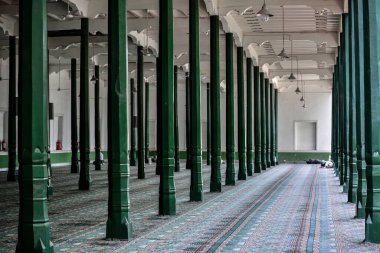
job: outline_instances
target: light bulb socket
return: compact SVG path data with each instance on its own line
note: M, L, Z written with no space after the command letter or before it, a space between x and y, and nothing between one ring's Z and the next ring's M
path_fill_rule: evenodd
M90 81L93 82L95 82L99 80L96 76L95 78L95 75L93 75Z
M296 78L293 72L292 72L289 77L288 79L292 82L296 80Z
M289 57L286 53L284 47L280 53L279 55L278 53L278 57L283 60L289 59Z
M261 9L260 8L260 12L259 10L256 15L261 18L262 17L268 18L267 19L266 21L270 20L268 19L274 16L269 10L266 5L266 3L264 3Z

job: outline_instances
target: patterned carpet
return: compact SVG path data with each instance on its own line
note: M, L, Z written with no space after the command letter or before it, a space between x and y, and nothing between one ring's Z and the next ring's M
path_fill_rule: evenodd
M208 193L209 187L210 167L204 166L205 201L201 203L189 203L190 171L184 169L175 175L177 194L177 205L178 215L174 217L162 217L157 215L158 203L158 187L159 179L154 173L155 169L153 165L147 168L147 180L136 180L136 168L132 168L131 193L132 214L131 218L135 232L135 237L132 241L105 240L105 223L107 215L107 178L106 171L92 171L93 187L90 192L81 192L77 190L78 175L71 175L68 168L54 169L53 181L54 196L49 202L49 211L52 233L52 238L56 252L278 252L380 252L380 246L364 242L364 220L353 219L356 206L347 203L347 195L343 193L338 180L331 169L319 168L315 165L280 165L262 174L250 178L246 181L239 181L235 187L223 187L223 193ZM0 174L1 205L0 210L0 252L14 252L17 235L18 195L17 184L3 183L6 175Z

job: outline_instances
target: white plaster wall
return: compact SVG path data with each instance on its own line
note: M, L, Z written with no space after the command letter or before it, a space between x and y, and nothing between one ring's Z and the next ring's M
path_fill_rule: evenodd
M319 151L330 151L331 124L331 94L327 93L315 93L307 97L308 108L305 112L300 106L299 97L292 93L279 93L279 151L294 151L294 121L299 120L314 120L318 122L318 136L317 145ZM50 101L54 103L54 110L55 116L63 116L63 150L71 150L71 144L70 91L65 89L70 89L70 75L68 71L61 71L61 87L62 91L58 92L58 73L51 73L49 77L50 85ZM185 81L183 76L178 83L178 100L179 140L180 150L186 150L186 112ZM103 150L107 150L107 82L101 81L100 87L101 99L100 104L101 116L101 146ZM222 151L226 150L226 93L221 93L221 141ZM155 129L156 125L156 88L155 84L150 84L150 101L149 105L150 109L149 120L155 126L150 129ZM90 135L91 139L90 146L93 151L94 147L94 86L90 81ZM4 80L0 82L0 111L4 112L8 110L8 81ZM206 97L206 85L202 84L201 90L202 106L201 112L202 118L202 122L207 122ZM237 107L237 91L236 68L235 66L235 144L235 150L238 150ZM8 60L2 62L0 59L2 77L8 78ZM155 131L150 133L151 150L155 150ZM51 139L51 144L52 150L55 150L55 144L56 140ZM78 77L77 84L77 94L79 95L79 90L80 82ZM0 125L0 133L4 131L2 123ZM78 124L79 122L79 97L78 98ZM207 149L207 143L202 144L203 149ZM130 115L128 115L128 124L130 128ZM236 63L236 50L234 50L234 57ZM245 105L247 102L247 93L245 99Z
M330 152L331 148L331 124L332 114L331 116L332 97L332 93L318 93L306 94L307 109L305 110L301 107L300 96L293 93L279 93L278 110L278 137L279 151L295 151L295 134L294 127L295 121L317 121L317 151Z

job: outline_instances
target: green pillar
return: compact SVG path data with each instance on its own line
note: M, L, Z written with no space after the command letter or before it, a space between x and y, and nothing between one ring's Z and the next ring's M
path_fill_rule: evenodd
M265 114L266 120L265 118L266 136L266 158L267 168L270 168L271 166L270 156L271 150L271 137L270 126L271 122L270 115L270 83L268 78L266 78L265 81Z
M349 161L349 165L348 198L348 202L352 203L356 203L357 183L357 164L356 129L356 96L355 91L356 81L355 83L356 74L355 61L356 63L355 49L354 24L355 18L353 14L353 4L349 2L349 6L350 12L349 16L350 20L349 35L350 33L350 55L348 63L349 65L350 78L349 87L349 144L348 151Z
M380 68L379 64L380 54L380 25L378 21L380 18L380 1L376 0L363 1L364 35L364 59L366 59L364 67L365 71L364 80L366 80L365 93L365 152L367 184L367 191L366 214L365 223L366 227L365 232L365 237L366 241L374 243L380 243L380 163L379 154L380 136L379 132L380 124L380 119L379 115L380 109L379 97L380 91Z
M261 154L262 170L266 170L267 166L266 157L266 150L267 152L266 143L266 98L265 94L266 88L266 80L262 71L260 74L260 79L261 89L260 93L261 99L261 108L260 106L261 112L261 144L262 150Z
M367 194L366 168L364 142L364 134L365 130L364 125L365 113L364 109L365 103L364 91L365 87L364 70L365 72L364 64L365 66L364 55L364 42L363 21L363 1L351 1L354 3L355 27L355 51L356 59L355 63L356 73L355 85L356 89L356 133L357 155L357 161L358 183L357 193L356 216L358 218L365 218L365 210Z
M137 50L137 112L137 120L138 148L138 179L145 179L145 157L144 136L144 84L145 86L144 77L144 64L143 47L138 45Z
M207 83L207 104L207 149L206 162L208 166L211 165L211 128L211 124L210 120L211 116L210 105L210 83Z
M161 72L161 64L160 57L157 57L156 60L157 79L156 92L156 100L157 104L156 113L157 118L156 143L156 151L157 155L156 164L156 175L160 175L161 174L162 166L162 147L161 142L162 144L162 136L157 133L161 133L162 129L162 111L161 107L162 101L162 92L161 75L160 70Z
M190 89L189 76L189 72L187 72L185 73L186 77L185 76L186 80L186 169L191 169L191 156L190 151L191 147L191 143L190 122Z
M339 177L340 185L344 184L344 145L345 136L344 135L345 131L344 116L345 115L344 110L345 106L344 101L344 94L345 96L344 89L344 74L343 76L344 71L343 70L344 48L343 33L341 33L340 36L341 45L339 48L339 55L338 59L339 59L338 65L339 75L339 83L338 87L339 91L339 130L340 128L339 135L339 170ZM344 15L342 19L343 24L345 22Z
M74 57L71 60L71 147L72 151L71 164L71 173L78 173L79 169L78 154L78 137L77 116L77 65L77 61Z
M159 28L160 36L159 46L160 58L160 68L161 102L160 109L161 107L162 125L161 132L157 133L162 136L161 138L162 154L162 161L160 177L159 200L159 215L176 215L176 191L174 181L174 138L174 76L173 37L173 4L172 0L160 0L160 30Z
M129 157L130 155L130 160L129 162L130 166L136 166L136 126L135 107L135 91L136 91L135 87L135 83L133 78L131 78L130 81L130 100L131 98L130 107L131 105L130 114L130 120L131 124L130 129L131 133L130 142L130 150Z
M334 163L334 168L336 176L340 175L339 174L339 153L338 149L339 143L338 145L339 135L339 103L338 98L339 94L338 85L338 69L336 64L334 67L333 84L333 88L332 92L333 96L332 107L332 159Z
M145 163L150 164L150 152L149 148L150 144L149 132L149 102L150 84L149 82L145 82Z
M108 208L108 218L106 228L106 238L129 239L133 236L133 230L129 215L130 206L129 191L129 177L130 173L128 159L128 112L127 107L128 103L127 94L128 85L127 68L128 68L127 39L126 2L125 0L108 0L108 7L108 71L108 138L108 187L109 191Z
M344 25L344 57L343 68L344 80L343 78L344 86L344 122L343 120L344 126L344 147L343 154L344 164L343 181L344 179L343 191L348 194L349 176L349 137L350 139L349 132L350 128L349 124L350 114L349 116L350 108L349 98L350 94L350 70L349 66L350 54L350 44L351 35L349 32L350 22L349 17L349 13L344 15L345 20Z
M247 88L246 86L247 98L247 126L246 124L247 130L247 175L252 177L254 168L253 153L254 153L253 148L253 124L252 126L253 121L252 117L253 111L253 105L252 101L253 95L252 88L252 58L247 58L246 61L246 72L247 78L246 82Z
M234 75L233 52L234 46L233 37L233 33L226 33L226 101L226 115L226 146L227 150L226 156L227 160L226 177L226 185L235 185L235 165L234 167L235 159L235 128L234 123L235 119L234 112Z
M334 67L333 81L332 94L332 129L331 127L332 132L331 141L332 141L331 146L332 156L332 160L334 163L334 169L337 176L337 171L336 167L337 163L337 159L336 152L337 145L336 141L337 139L336 137L337 121L336 119L337 113L338 108L336 103L337 85L337 80L336 73L337 75L336 64Z
M273 83L270 83L269 91L270 99L269 105L270 113L269 112L270 120L270 162L271 166L275 166L276 165L275 152L276 147L275 142L275 121L274 102L274 87Z
M220 107L220 60L219 25L219 16L213 14L210 18L210 41L211 45L213 45L210 49L210 71L210 97L211 121L210 128L212 129L211 134L211 169L210 192L221 192L221 150L221 130Z
M9 97L8 126L8 168L7 181L16 181L15 171L16 169L16 36L9 36Z
M243 47L237 47L237 71L238 93L238 99L237 97L238 103L238 143L239 163L238 180L246 180L247 175L246 160L246 145L245 122L245 116L244 85L244 51Z
M90 124L89 106L89 67L88 56L89 34L89 23L88 18L81 18L81 32L80 73L80 167L79 190L90 190L91 181L89 165L90 163L90 129L89 122Z
M275 117L274 115L275 121L275 131L274 135L275 141L275 162L277 166L279 164L279 160L278 147L279 149L278 140L278 90L277 88L274 92L274 111Z
M261 173L262 167L262 162L261 160L262 156L261 151L262 153L261 140L261 89L262 89L260 81L260 70L258 66L254 66L254 134L255 156L255 161L254 172L257 173Z
M40 0L31 0L29 1L20 1L19 5L20 23L20 39L19 43L20 49L20 75L21 79L19 88L20 106L19 114L20 140L19 165L19 195L20 203L19 214L18 237L16 252L55 252L50 237L50 228L48 216L47 190L48 182L47 156L48 124L48 119L47 68L47 16L46 1Z
M190 0L189 3L189 18L190 36L189 34L190 42L189 54L190 62L190 85L191 99L190 103L191 109L190 113L191 139L191 176L190 197L190 201L203 201L203 190L202 167L201 133L201 116L200 109L201 111L200 90L201 90L200 83L200 69L199 34L199 0Z
M179 135L178 116L178 66L174 66L174 127L175 147L175 172L179 172L180 170L179 148Z
M100 135L100 78L99 67L97 64L95 67L95 79L96 77L95 86L95 102L94 100L95 108L95 119L94 117L95 125L95 170L101 170L101 163L100 154L101 150Z

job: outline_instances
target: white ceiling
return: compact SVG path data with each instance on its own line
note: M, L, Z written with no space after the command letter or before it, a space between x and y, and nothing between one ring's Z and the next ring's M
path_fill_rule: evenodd
M273 81L280 90L284 92L295 85L287 79L291 71L300 79L308 80L308 84L324 91L330 91L332 83L332 73L339 44L339 33L341 29L341 14L346 11L346 0L325 0L321 1L303 0L266 0L267 7L274 16L267 22L261 21L256 15L263 4L263 0L200 0L200 41L202 74L207 80L209 73L210 52L209 23L209 15L219 14L221 23L220 38L221 68L221 82L225 75L225 32L233 32L236 46L245 46L246 56L252 58L256 66L260 66ZM107 11L107 0L48 0L48 30L80 29L80 17L90 17L90 32L102 36L91 36L90 54L91 62L96 61L103 69L107 69ZM136 60L136 45L149 46L155 54L158 54L159 13L158 6L159 1L145 0L127 0L128 33L130 38L129 49L130 71L134 69L134 64ZM188 61L188 27L189 0L173 0L174 8L174 44L175 64L186 68ZM61 69L69 69L69 58L79 58L79 37L65 37L61 38L49 38L50 60L50 72L58 72L58 61ZM8 52L8 42L7 35L18 35L18 0L0 0L0 58L7 58ZM146 77L151 76L155 71L155 57L146 57ZM281 61L277 56L283 48L283 43L287 53L294 60ZM64 19L67 12L68 4L77 17L73 20ZM94 45L96 57L93 57L92 45ZM103 71L105 79L107 71ZM297 74L297 64L299 69Z

